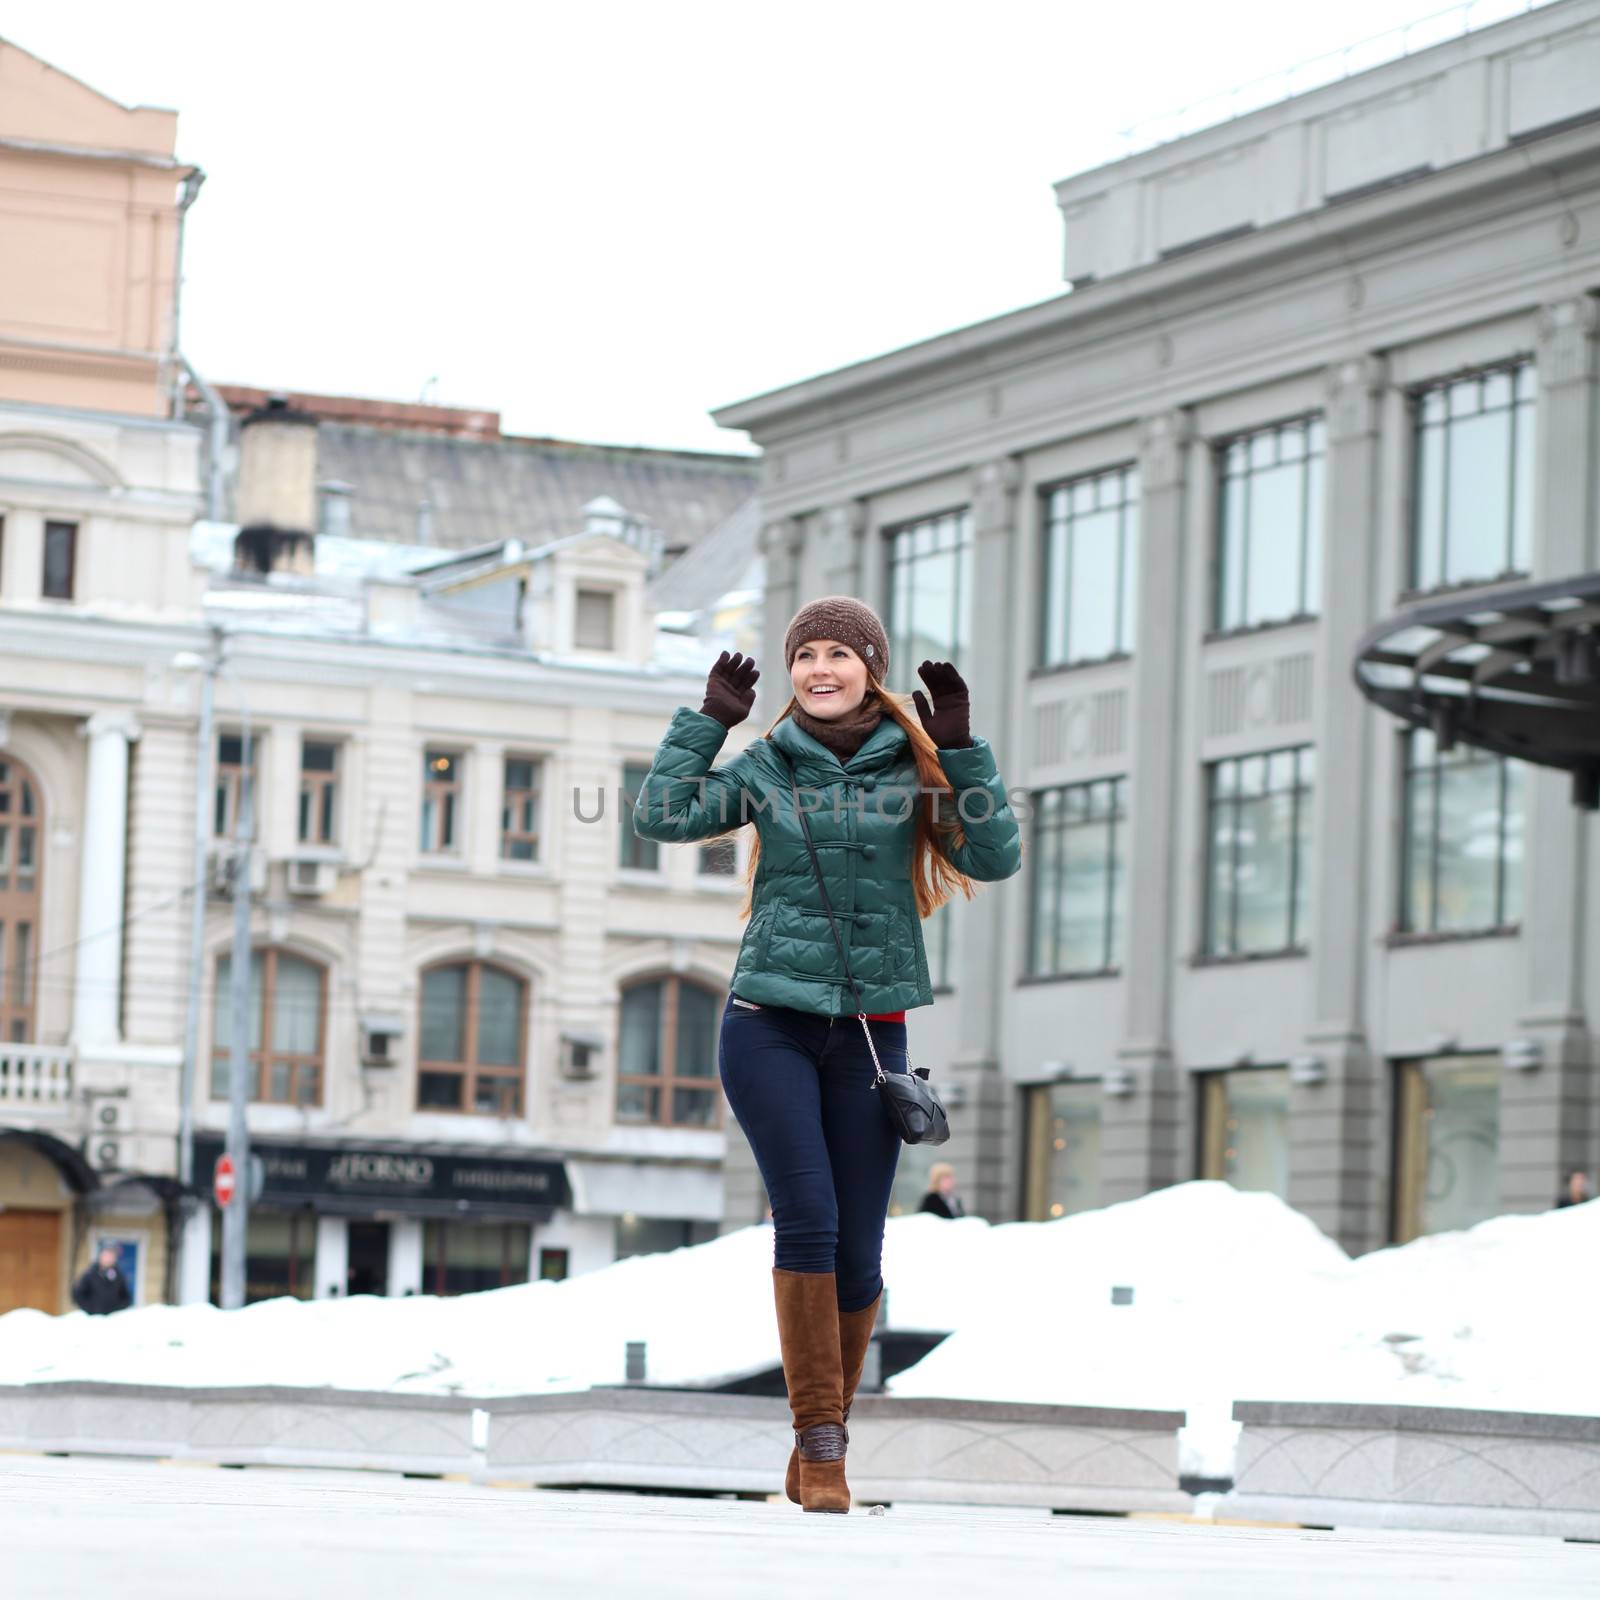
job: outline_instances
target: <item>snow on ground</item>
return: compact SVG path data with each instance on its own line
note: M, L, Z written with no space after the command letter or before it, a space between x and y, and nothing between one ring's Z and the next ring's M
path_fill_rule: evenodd
M888 1221L884 1265L890 1326L951 1332L924 1360L890 1381L892 1394L1184 1409L1183 1471L1228 1477L1238 1430L1229 1418L1234 1399L1292 1399L1465 1406L1600 1415L1600 1369L1591 1346L1600 1311L1600 1203L1532 1216L1512 1216L1354 1259L1278 1199L1201 1181L1055 1222L997 1225L916 1215ZM623 1380L625 1342L647 1340L650 1382L705 1383L777 1361L770 1281L772 1229L759 1225L690 1249L629 1259L583 1277L452 1298L269 1301L229 1314L208 1306L150 1307L105 1318L18 1311L0 1318L0 1382L82 1379L186 1385L280 1384L486 1395L573 1389ZM1113 1305L1113 1286L1132 1288L1132 1305Z

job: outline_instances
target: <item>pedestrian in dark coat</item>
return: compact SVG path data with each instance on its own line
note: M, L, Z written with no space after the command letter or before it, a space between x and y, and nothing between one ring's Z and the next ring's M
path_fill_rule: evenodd
M1570 1172L1565 1190L1556 1199L1556 1208L1563 1208L1584 1203L1593 1197L1587 1174L1580 1169Z
M89 1315L106 1315L129 1308L133 1300L128 1283L117 1264L117 1252L108 1246L100 1250L97 1260L79 1278L73 1287L73 1299L76 1305Z
M966 1215L962 1201L955 1193L955 1176L953 1167L947 1163L936 1163L929 1171L929 1187L918 1208L919 1213L928 1213L952 1220Z

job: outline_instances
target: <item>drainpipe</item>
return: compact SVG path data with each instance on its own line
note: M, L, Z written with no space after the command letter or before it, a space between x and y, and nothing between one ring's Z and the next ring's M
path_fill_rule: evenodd
M168 346L168 360L173 370L171 408L174 418L183 415L183 376L187 376L200 392L210 417L206 495L206 518L214 523L223 519L223 463L228 437L228 410L216 389L199 373L182 351L180 337L180 314L187 212L197 198L206 178L204 171L196 166L186 170L178 210L178 226L175 271Z
M229 413L225 402L217 391L180 352L178 358L187 374L200 392L209 412L209 435L206 497L207 519L213 522L223 521L223 464L228 441Z
M178 208L174 279L167 345L169 380L172 385L170 405L172 416L182 416L182 381L179 367L185 365L180 354L180 316L187 212L197 197L207 175L198 167L190 167L185 172Z

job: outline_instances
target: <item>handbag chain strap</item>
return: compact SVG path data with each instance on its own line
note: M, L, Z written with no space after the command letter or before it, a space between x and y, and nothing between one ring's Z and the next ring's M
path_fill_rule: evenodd
M809 826L807 814L802 805L796 770L787 753L780 750L778 754L788 768L798 818L832 934L840 955L846 979L854 996L857 1009L856 1015L865 1033L875 1072L875 1083L881 1084L886 1078L877 1053L868 1022L860 989L856 982L825 886L821 867Z

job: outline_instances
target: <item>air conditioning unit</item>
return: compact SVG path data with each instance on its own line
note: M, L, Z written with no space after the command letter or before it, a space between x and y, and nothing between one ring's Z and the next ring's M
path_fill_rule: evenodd
M605 1041L597 1035L565 1032L561 1035L560 1070L562 1078L569 1081L586 1081L594 1079Z
M238 866L238 854L231 843L219 841L212 849L208 862L210 886L213 894L226 898L232 898ZM252 895L263 895L266 889L267 869L266 858L260 850L252 850L250 854L250 891Z
M89 1098L89 1130L85 1138L83 1152L91 1167L98 1172L113 1172L122 1167L121 1149L124 1136L128 1131L128 1103L126 1098L95 1095Z
M291 895L310 897L321 897L331 892L336 885L338 872L337 863L325 857L301 856L286 860L286 888Z
M388 1067L397 1064L399 1043L404 1035L404 1019L398 1013L362 1013L359 1020L361 1059L364 1065L372 1067Z

